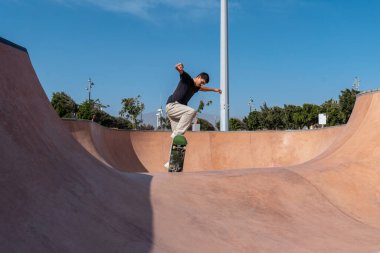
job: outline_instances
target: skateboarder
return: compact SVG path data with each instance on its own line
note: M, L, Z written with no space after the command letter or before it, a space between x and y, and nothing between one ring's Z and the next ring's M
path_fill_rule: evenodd
M189 127L193 120L196 114L196 110L188 106L187 105L192 96L199 91L203 91L205 92L210 91L217 92L221 94L223 92L219 89L204 87L209 81L209 75L204 72L200 73L197 77L193 78L187 73L184 71L184 67L182 63L179 63L175 65L176 70L180 73L180 80L173 94L168 98L166 108L166 112L171 124L172 133L171 137L173 138L178 135L183 135ZM169 161L164 165L167 169L169 166Z

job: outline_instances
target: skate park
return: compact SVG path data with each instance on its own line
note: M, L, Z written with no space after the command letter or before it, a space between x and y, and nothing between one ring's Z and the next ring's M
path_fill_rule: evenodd
M348 124L338 127L306 131L214 132L186 133L189 143L183 174L170 174L162 169L170 142L170 132L143 132L108 129L89 121L61 120L52 107L40 83L26 49L3 38L0 42L1 124L1 164L2 179L0 240L2 252L306 252L380 252L380 170L378 164L380 157L380 123L379 116L380 94L378 90L363 92L357 98L354 110Z

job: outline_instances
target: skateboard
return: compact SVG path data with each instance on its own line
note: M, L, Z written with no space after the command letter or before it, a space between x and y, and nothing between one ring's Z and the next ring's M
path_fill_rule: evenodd
M181 135L177 135L173 140L171 147L169 163L169 167L168 172L181 172L183 169L184 162L186 149L187 141L185 137Z

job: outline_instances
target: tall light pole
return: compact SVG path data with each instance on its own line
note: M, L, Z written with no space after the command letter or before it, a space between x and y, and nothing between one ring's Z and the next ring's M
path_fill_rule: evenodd
M359 91L360 85L360 81L359 77L355 77L352 87L352 89L355 89L353 90Z
M156 114L157 120L157 130L161 129L162 131L162 125L163 111L161 107L160 109L158 109Z
M88 90L88 99L90 103L91 100L91 90L93 85L94 87L94 84L91 79L92 78L89 78L88 83L88 87L85 89Z
M221 0L221 26L220 49L220 75L221 87L222 93L220 101L221 110L220 131L229 131L229 89L228 85L229 81L228 66L228 0Z
M248 105L249 105L249 112L251 113L252 112L252 108L253 104L254 101L252 97L250 97Z

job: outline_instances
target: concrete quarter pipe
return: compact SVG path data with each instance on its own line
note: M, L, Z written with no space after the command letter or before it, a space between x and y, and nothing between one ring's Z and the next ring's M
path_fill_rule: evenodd
M149 133L109 130L90 122L72 121L61 121L52 108L36 76L26 49L0 38L0 150L1 166L0 187L0 252L363 252L376 253L380 251L380 117L380 95L377 91L359 96L351 119L346 126L316 131L237 133L188 133L190 157L185 162L185 174L169 174L160 170L168 154L169 133Z

